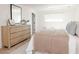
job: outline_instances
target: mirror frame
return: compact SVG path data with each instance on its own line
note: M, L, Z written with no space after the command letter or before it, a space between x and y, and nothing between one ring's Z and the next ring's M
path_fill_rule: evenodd
M22 8L21 7L14 4L10 4L10 19L12 20L13 19L12 16L12 6L14 6L21 9L21 21L22 19ZM17 24L21 24L19 23L14 23Z

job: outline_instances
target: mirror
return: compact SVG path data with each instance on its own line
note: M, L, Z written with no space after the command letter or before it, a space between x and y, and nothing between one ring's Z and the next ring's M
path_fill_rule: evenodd
M10 4L10 9L11 13L10 11L11 15L11 19L14 20L15 24L20 23L22 18L22 8L13 4Z

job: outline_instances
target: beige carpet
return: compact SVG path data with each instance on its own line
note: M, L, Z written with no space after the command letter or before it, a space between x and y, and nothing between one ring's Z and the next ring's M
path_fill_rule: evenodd
M0 49L0 54L26 54L25 50L26 50L29 40L25 40L27 41L22 42L19 44L18 44L15 46L9 49L5 48Z

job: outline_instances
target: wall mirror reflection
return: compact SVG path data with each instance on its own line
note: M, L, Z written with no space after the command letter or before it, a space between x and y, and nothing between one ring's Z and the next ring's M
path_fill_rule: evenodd
M12 4L10 4L11 17L12 20L14 20L15 24L19 24L21 22L22 16L22 8L19 6Z

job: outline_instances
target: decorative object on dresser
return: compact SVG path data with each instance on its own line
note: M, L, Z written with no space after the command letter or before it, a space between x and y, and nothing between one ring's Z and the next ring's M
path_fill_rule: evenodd
M7 24L7 25L11 26L15 25L15 21L13 19L8 19Z
M21 20L21 24L24 25L26 24L26 20L22 19L24 20Z
M28 25L19 25L15 26L2 26L1 30L2 28L2 39L3 47L11 48L13 46L23 41L28 39L28 37L29 39L31 35L30 32L30 26Z
M26 23L30 21L28 20L23 20L25 19L21 20L21 24L24 25L28 24Z

